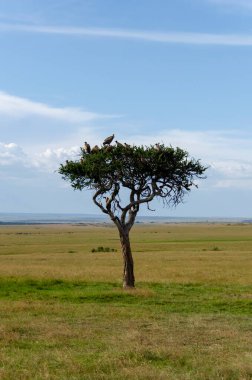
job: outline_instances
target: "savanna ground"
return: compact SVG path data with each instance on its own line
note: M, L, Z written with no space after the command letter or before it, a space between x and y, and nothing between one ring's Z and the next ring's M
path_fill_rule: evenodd
M243 380L252 379L252 225L205 224L165 225L136 225L132 232L132 247L135 259L136 291L126 291L121 289L122 262L117 232L112 226L0 226L0 379L82 379L86 380L123 379ZM99 247L114 249L118 252L90 252Z

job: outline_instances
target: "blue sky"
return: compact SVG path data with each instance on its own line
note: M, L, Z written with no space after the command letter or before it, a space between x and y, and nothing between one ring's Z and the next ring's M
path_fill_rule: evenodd
M39 2L34 0L0 0L0 180L0 212L63 212L100 213L91 202L91 191L79 193L72 190L57 174L59 163L77 156L79 147L86 141L100 144L106 136L115 133L117 140L138 144L161 142L186 149L194 157L201 158L203 163L210 166L207 179L185 199L185 203L174 209L165 209L158 202L154 205L157 215L190 216L251 217L252 169L252 109L251 105L252 79L251 69L252 65L252 0L80 0L44 0ZM142 214L148 214L143 207Z

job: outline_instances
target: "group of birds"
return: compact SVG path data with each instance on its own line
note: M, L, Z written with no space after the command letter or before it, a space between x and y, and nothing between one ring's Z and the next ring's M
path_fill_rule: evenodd
M103 148L99 148L98 144L97 146L96 144L92 149L90 146L85 140L83 148L85 152L85 153L89 154L96 153L101 149L105 149L108 152L112 150L113 148L113 146L109 144L111 144L114 138L114 134L112 135L107 137L103 142ZM117 141L115 141L118 147L129 148L130 148L130 145L125 143L126 144L123 144Z

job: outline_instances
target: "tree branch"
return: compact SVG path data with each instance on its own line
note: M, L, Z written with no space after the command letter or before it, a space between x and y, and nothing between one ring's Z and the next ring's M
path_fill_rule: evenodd
M109 215L111 220L115 223L119 230L119 231L123 231L122 226L122 225L119 218L111 211L111 203L113 199L111 201L108 207L107 203L109 202L106 202L106 210L102 203L97 201L97 198L104 193L103 192L100 188L100 190L96 191L95 195L94 193L93 199L94 203L102 210L102 212ZM117 189L117 193L113 193L111 197L113 198L113 196L115 197L116 195L119 191L119 189Z
M101 195L102 193L103 195L103 191L100 189L101 190L97 190L95 194L93 196L93 200L96 205L101 209L103 213L108 214L109 212L103 207L102 203L97 201L97 197Z

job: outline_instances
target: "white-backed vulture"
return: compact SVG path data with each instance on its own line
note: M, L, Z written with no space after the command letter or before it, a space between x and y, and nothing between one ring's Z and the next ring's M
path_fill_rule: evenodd
M108 137L104 140L103 145L110 145L114 138L114 133L113 135Z
M85 141L84 144L84 150L86 153L90 153L91 151L90 145Z
M91 153L97 153L99 151L99 147L96 145L91 149Z

